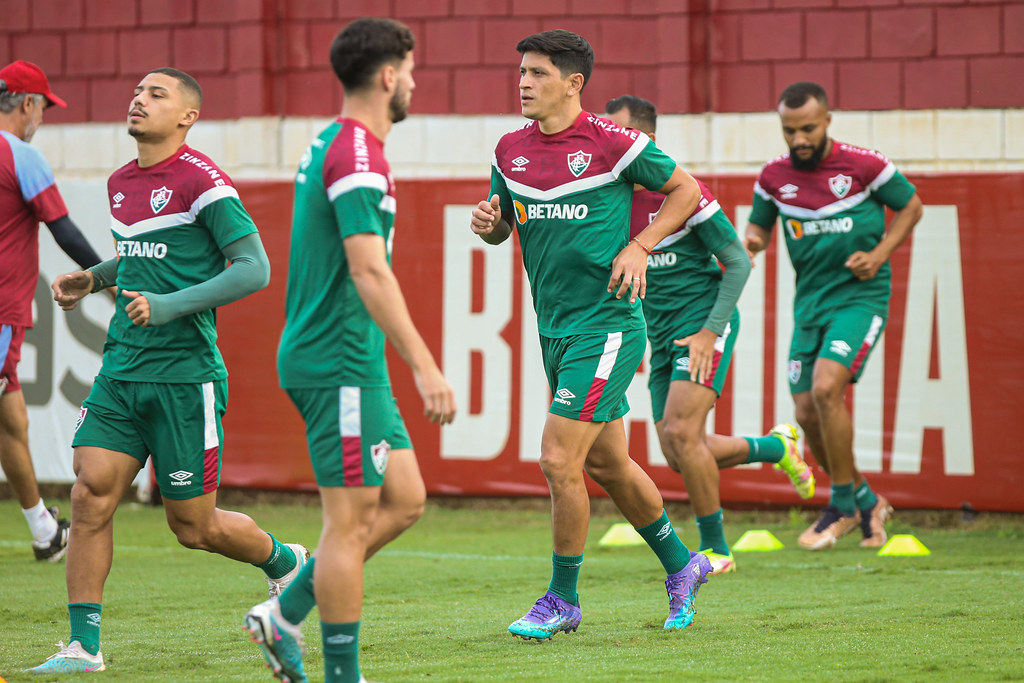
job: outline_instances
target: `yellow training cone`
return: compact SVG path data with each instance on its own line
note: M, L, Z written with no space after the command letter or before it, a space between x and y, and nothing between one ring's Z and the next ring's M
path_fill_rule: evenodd
M765 530L748 530L734 543L730 546L733 551L771 551L781 549L785 546L769 531Z
M629 523L617 523L612 525L600 540L598 545L606 547L646 545L646 541L640 535Z
M893 535L889 540L878 552L878 556L925 556L930 555L930 550L912 535L906 534Z

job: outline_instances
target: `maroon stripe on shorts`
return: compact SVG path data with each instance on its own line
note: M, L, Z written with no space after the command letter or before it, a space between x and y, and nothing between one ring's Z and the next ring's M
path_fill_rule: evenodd
M364 484L362 462L362 451L361 436L342 436L342 448L344 481L346 486L361 486Z
M219 445L206 449L204 453L203 488L203 493L207 493L216 490L218 481Z

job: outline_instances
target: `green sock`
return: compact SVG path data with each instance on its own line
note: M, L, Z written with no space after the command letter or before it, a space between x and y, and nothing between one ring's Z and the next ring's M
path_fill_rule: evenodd
M862 511L870 511L877 503L877 498L873 491L870 487L866 479L863 479L862 483L854 492L854 496L857 508Z
M725 539L723 524L723 513L721 508L712 514L703 516L695 516L700 535L700 550L709 550L722 555L729 555L729 547Z
M99 651L101 614L102 608L101 604L93 603L68 603L71 631L69 642L77 640L89 654L96 655Z
M315 558L311 557L301 569L295 578L280 595L279 602L281 613L285 620L292 624L298 625L303 621L316 604L313 576Z
M688 548L680 540L667 516L665 510L657 521L646 526L636 529L655 553L668 574L673 574L681 570L689 561L690 557Z
M331 623L321 622L325 679L325 683L357 683L360 679L360 671L358 661L358 653L359 649L358 636L360 621L348 623Z
M785 456L786 452L785 447L780 439L770 435L761 437L743 437L748 443L750 448L747 458L746 463L762 462L777 463Z
M854 515L857 510L854 498L854 491L853 482L843 485L832 484L831 489L831 504L837 508L845 515Z
M297 565L297 559L293 550L287 546L279 542L273 535L268 533L272 542L272 549L269 557L265 562L256 565L266 573L266 575L272 579L279 579L292 570Z
M552 552L553 569L551 581L548 590L573 605L578 605L577 582L583 558L583 554L576 556L562 556Z

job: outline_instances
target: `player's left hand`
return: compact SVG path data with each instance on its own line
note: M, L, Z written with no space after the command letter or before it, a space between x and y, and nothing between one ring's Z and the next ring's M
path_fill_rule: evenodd
M713 369L714 347L717 336L714 332L706 328L702 329L694 334L673 342L675 346L689 347L689 366L691 378L695 383L703 384L710 379Z
M646 292L647 253L640 245L630 241L617 255L613 261L611 277L607 287L609 293L614 291L616 298L621 299L631 288L630 303L634 303L638 297L644 299Z
M149 322L151 313L149 302L146 297L137 291L121 290L121 293L132 300L126 307L125 310L129 318L134 325L146 327Z
M885 260L876 256L871 252L857 251L850 255L845 264L857 279L864 281L874 278L885 261Z

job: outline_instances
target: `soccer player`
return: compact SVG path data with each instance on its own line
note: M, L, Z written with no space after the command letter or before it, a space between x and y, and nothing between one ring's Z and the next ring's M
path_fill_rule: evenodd
M67 548L69 523L58 517L58 508L46 506L40 495L29 449L27 408L17 373L20 352L26 329L32 326L32 303L39 275L38 252L38 227L40 222L46 223L58 245L83 269L95 265L101 260L72 220L56 185L51 167L39 149L29 144L42 122L47 106L66 107L66 103L52 92L44 72L34 63L18 60L0 69L0 464L21 505L33 539L32 547L37 560L59 561Z
M319 134L303 156L296 177L285 324L277 358L281 384L305 420L309 451L323 506L323 528L315 554L280 598L256 605L245 615L245 627L260 646L268 665L281 680L305 681L300 625L315 604L319 608L326 682L363 681L358 662L364 562L420 518L425 501L425 489L404 423L391 391L384 346L387 338L412 370L427 418L443 425L451 422L457 410L454 393L413 323L400 288L389 265L396 205L395 188L383 147L392 125L406 118L414 86L414 36L408 27L389 18L363 18L350 23L333 39L329 61L345 92L340 117Z
M542 434L540 465L552 498L553 572L548 590L527 613L508 628L515 637L544 640L561 631L574 632L582 621L577 585L588 527L590 507L583 470L608 492L613 501L654 551L666 570L670 607L665 629L684 628L693 620L695 593L713 567L705 554L691 554L677 536L663 508L662 496L647 474L629 458L622 418L629 408L624 394L646 350L645 325L639 299L645 295L647 260L654 246L686 220L699 202L698 184L640 132L618 126L581 109L580 94L591 76L594 53L586 39L566 30L551 30L522 39L515 48L522 55L519 88L522 113L531 123L499 140L492 163L490 200L481 201L473 211L470 228L488 244L502 243L516 227L531 286L546 374L553 397ZM630 239L629 218L634 183L665 194L664 206L649 226Z
M104 670L104 660L99 648L103 590L113 557L113 516L116 506L151 453L170 528L181 544L260 566L275 595L297 575L307 553L300 544L284 545L265 532L248 516L215 507L223 440L221 421L227 402L227 372L216 342L216 309L262 288L269 282L269 265L255 226L230 179L210 159L184 142L199 113L203 93L191 75L169 67L148 72L135 88L127 116L128 132L137 142L138 158L114 172L108 182L112 230L118 256L87 270L58 275L52 286L55 300L68 311L87 295L116 283L118 294L99 374L81 410L73 443L76 480L72 490L72 517L66 572L71 630L69 644L31 672L45 674Z
M692 505L700 535L700 551L708 555L717 574L735 571L736 564L725 537L719 490L719 468L740 463L718 463L715 456L743 452L745 457L739 462L771 462L788 473L799 494L806 499L813 495L814 477L800 456L794 427L785 423L775 426L767 436L755 438L705 434L706 419L724 385L740 323L736 305L751 268L750 259L733 226L708 188L698 179L701 199L689 218L653 248L655 253L648 257L647 294L642 304L652 351L648 383L656 429L669 466L681 474ZM639 130L656 141L657 110L651 101L625 94L606 103L606 115L614 124ZM634 188L630 229L633 237L646 228L660 209L665 196L638 186Z
M813 550L827 549L860 523L863 547L876 548L887 540L884 523L893 510L886 499L873 491L854 465L852 417L845 403L846 388L861 376L869 355L885 327L890 293L890 255L912 231L923 211L914 187L882 154L831 139L827 133L831 119L825 89L812 82L796 82L782 92L778 104L783 136L790 152L766 163L754 186L753 206L746 229L745 245L752 254L767 248L777 218L781 218L790 258L796 274L793 335L790 348L788 375L797 417L811 450L831 479L831 501L816 523L799 537L800 546ZM887 228L885 218L886 206L895 213Z

